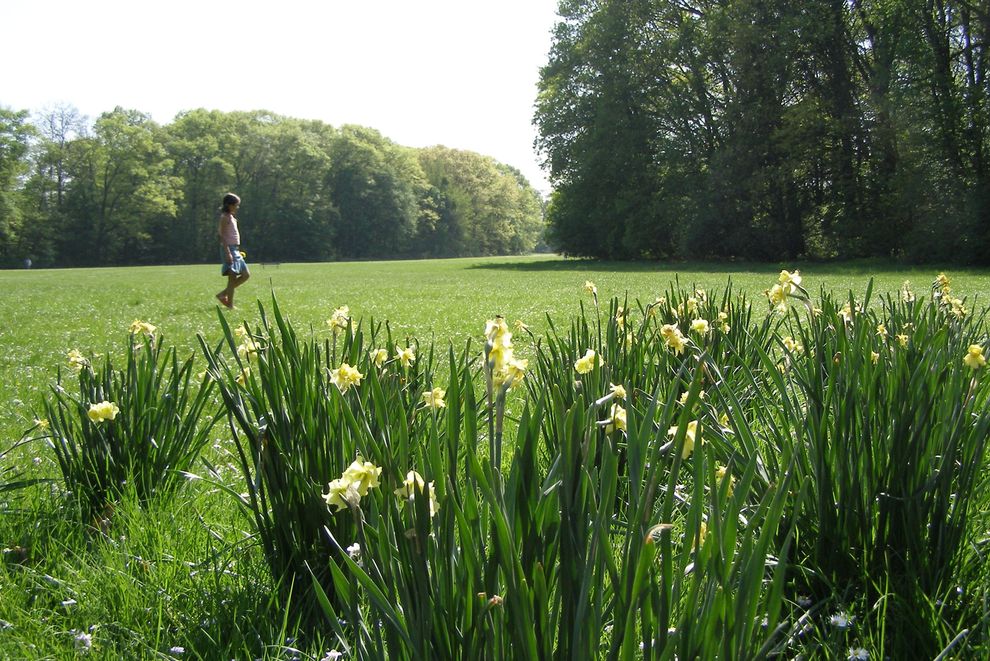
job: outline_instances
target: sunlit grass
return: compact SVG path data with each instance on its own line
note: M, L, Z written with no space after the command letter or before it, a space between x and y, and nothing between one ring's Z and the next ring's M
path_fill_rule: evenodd
M929 267L904 268L866 263L849 265L799 264L611 263L543 256L438 260L307 264L253 265L253 278L237 292L237 310L225 313L230 321L258 322L257 300L270 301L272 292L298 328L326 329L325 321L336 306L348 304L354 317L389 321L395 337L408 335L461 347L469 337L477 337L480 323L497 314L527 323L537 335L546 329L545 318L564 319L578 313L584 281L595 281L603 300L615 296L648 301L666 290L675 279L685 286L722 289L730 278L735 290L749 296L762 309L760 298L781 268L800 268L813 294L821 286L832 292L864 292L869 279L874 277L876 291L895 291L908 279L918 292L926 291L937 271ZM213 265L16 271L0 271L0 402L5 406L0 432L9 438L18 428L30 423L39 391L53 378L55 366L64 364L65 352L72 348L100 354L118 345L134 318L154 322L182 354L196 351L196 333L220 340L214 296L223 283ZM985 271L950 271L955 295L973 297L990 288L990 275Z
M537 438L551 453L567 444L573 430L595 430L599 416L579 402L583 388L598 394L606 390L605 371L576 378L571 367L582 351L604 341L608 357L608 376L638 390L638 405L629 404L631 430L624 453L640 444L654 454L633 453L638 472L660 471L664 455L653 441L648 421L659 420L660 435L666 440L665 429L676 423L684 427L688 410L700 399L702 371L679 375L680 364L659 342L645 343L634 352L620 348L625 340L617 330L607 303L612 297L649 304L661 295L671 299L659 308L669 319L677 290L705 289L716 295L731 281L733 292L744 294L754 306L751 320L746 310L735 308L729 322L738 331L748 328L738 350L719 343L720 359L710 364L710 371L723 370L723 386L708 393L713 406L720 402L730 405L738 439L748 436L746 451L762 455L759 472L757 462L739 463L740 484L732 508L744 508L754 528L760 527L759 517L753 518L754 507L785 483L771 474L783 448L794 443L796 457L808 443L797 431L805 429L802 407L810 396L799 392L785 418L775 407L793 387L779 380L773 360L780 355L775 325L761 323L768 308L763 292L775 281L781 268L800 268L814 300L820 288L835 294L836 306L847 300L850 291L860 300L873 278L875 292L895 293L907 279L920 299L927 299L936 269L898 269L870 264L835 266L804 264L715 266L702 264L610 264L546 257L528 257L409 262L371 262L336 264L295 264L254 266L254 277L238 294L237 310L221 312L232 328L244 322L252 329L260 327L259 299L270 316L273 297L304 343L332 338L325 322L336 306L347 305L354 319L363 319L365 332L371 333L371 320L386 321L394 344L414 337L422 349L433 343L441 361L446 362L448 341L464 366L452 380L445 367L438 372L438 382L453 392L459 378L467 385L474 369L465 367L480 356L485 320L501 313L512 327L516 319L523 321L537 337L549 331L548 315L560 334L544 343L546 352L538 362L534 341L525 334L517 331L516 352L529 360L533 382L556 385L554 401L539 401L545 387L529 393L532 402L540 402L551 428L540 429L542 417L513 425L513 440L508 443L504 471L519 447L529 447L534 466L512 466L521 476L509 479L510 488L518 490L512 502L539 503L552 492L527 487L523 477L529 471L547 469L536 461ZM135 503L125 497L115 505L111 534L95 534L84 522L57 508L63 485L57 481L6 494L0 491L0 545L5 549L0 568L0 658L61 658L83 650L91 635L92 653L100 658L153 658L182 657L179 648L236 657L291 658L298 633L294 623L279 617L292 597L276 584L271 563L255 537L256 521L233 504L246 487L231 424L218 424L204 453L209 463L194 470L202 478L185 483L173 502ZM41 413L41 405L58 367L66 368L66 351L75 348L90 356L109 353L120 361L128 342L128 327L136 318L156 324L168 343L176 345L180 357L195 353L196 371L207 367L196 334L203 335L206 347L218 347L225 334L212 296L222 285L215 268L204 266L17 272L0 272L0 397L5 413L0 422L0 451L11 446ZM858 594L832 593L810 579L787 584L785 592L767 601L783 608L785 618L793 614L791 601L815 591L814 626L801 639L806 651L828 654L863 645L879 651L886 635L882 628L886 611L895 614L906 606L890 597L894 589L882 583L886 577L868 571L883 564L879 560L858 569L877 584ZM721 436L712 411L707 420L708 440L695 451L695 458L680 479L677 469L663 475L664 509L676 513L678 533L698 527L703 510L700 503L689 508L679 501L682 478L694 503L710 502L710 507L724 508L730 495L704 486L706 481L714 483L714 460L727 464L742 461L733 439ZM763 552L722 558L711 545L706 563L726 562L720 571L705 578L704 566L695 569L696 585L724 609L745 603L717 589L712 575L719 580L749 566L751 607L764 607L759 591ZM871 419L868 411L856 411L856 391L853 383L848 395L835 399L845 418L828 410L823 416L835 427L817 426L824 446L834 446L834 440L855 441L845 428L863 430L870 424L884 425ZM615 649L635 650L650 616L637 623L631 615L623 638L604 634L604 625L615 617L599 603L594 615L600 626L587 641L575 629L572 644L590 649L598 638ZM917 608L919 623L943 627L934 637L941 646L964 627L974 626L974 620L947 621L958 605L933 602ZM16 449L17 465L31 477L54 478L59 474L50 451L37 442ZM588 468L620 501L626 493L626 468L616 456L600 466L589 457ZM990 282L985 271L951 271L953 296L968 297L970 309L974 309L973 300ZM956 337L951 348L935 340L924 355L940 363L924 373L941 374L942 365L960 371L964 338ZM400 577L407 568L401 558L386 555L405 540L403 527L395 527L395 538L382 536L366 550L391 563L385 569ZM604 525L610 515L612 498L573 502L575 532L592 516ZM635 562L642 537L623 537L616 528L611 544L622 552L623 573L640 585ZM668 548L679 547L677 568L665 566L663 586L671 576L686 576L692 551L678 544L667 529L657 538ZM413 464L432 463L434 476L447 474L445 462L456 459L438 451L391 467L391 473L400 475ZM799 508L788 505L784 520L806 532L816 530L818 520L805 513L814 510L809 499ZM629 520L641 520L644 528L655 522L652 501L633 498L628 503ZM810 550L815 543L814 534L798 534L792 553L796 562L814 560L817 566L825 566ZM482 493L470 507L481 507L496 522L504 505L494 491ZM959 584L979 587L987 572L975 561L960 568ZM324 651L337 645L309 633L300 658L320 658ZM452 501L445 501L440 520L447 520L447 537L438 540L448 544L468 522L453 519ZM437 439L458 437L453 426L429 433L410 429L410 433L430 441L422 447L448 447ZM562 476L576 485L572 492L596 495L598 485L582 471ZM273 421L280 405L277 400L271 411L237 422L244 434L261 430L260 420ZM846 632L830 624L829 615L844 609L856 614L858 624ZM747 621L735 629L742 638L724 643L726 650L751 636L762 636L757 622ZM529 620L508 630L499 644L510 645L526 636ZM380 496L377 508L398 520L403 511L395 509L390 492ZM709 639L701 629L679 643L684 654ZM552 647L556 642L548 632L558 616L541 621L541 646ZM985 529L989 516L984 499L971 524L971 530ZM348 459L341 455L318 472L334 479ZM466 567L468 578L485 574L480 564L450 565L451 577ZM863 346L876 341L873 318L856 336ZM582 287L588 279L596 284L603 309L596 313L591 297ZM869 366L847 373L838 357L824 366L858 378L869 371ZM865 358L865 352L843 348L839 351L819 349L816 354ZM461 478L466 483L490 479L480 464ZM975 625L976 634L966 644L986 647L986 624ZM350 359L368 374L367 347L360 347ZM820 347L827 347L834 330L825 323L816 337ZM368 453L380 439L372 433L363 442L368 455L384 466L385 458ZM630 582L623 603L646 605ZM855 493L870 495L854 470L848 477ZM428 587L426 574L413 572L402 579ZM736 533L712 524L711 534L721 541ZM492 567L514 554L488 550ZM563 411L573 403L576 422L563 426ZM303 433L292 456L301 456L311 438ZM714 321L722 303L714 299L704 314ZM572 327L582 317L609 327L605 334L584 322ZM988 547L977 535L976 546L967 552L975 558ZM574 583L563 581L559 589L572 589L577 597L588 598ZM603 590L609 583L601 567L592 569ZM542 539L543 532L527 521L531 541ZM651 411L648 397L659 385L661 398ZM260 433L255 441L262 447L279 438ZM467 412L475 410L465 403L463 409L467 427L478 424ZM419 405L419 392L410 389L412 400L403 405L409 409ZM675 403L690 383L692 393L686 404ZM803 386L815 383L796 369L792 372ZM451 608L469 608L471 599L450 601ZM911 402L927 403L927 392L911 394ZM778 502L769 521L777 521L785 504ZM368 427L354 426L351 437L359 439ZM293 426L284 424L283 437L292 440ZM683 625L696 617L689 611L682 611ZM449 549L434 561L453 561ZM799 337L808 348L814 346L813 336ZM401 413L393 422L401 428L408 413ZM236 360L232 343L227 345L228 361ZM366 615L371 626L379 615L368 609ZM537 564L531 556L525 572L535 571ZM761 543L771 543L773 523ZM343 591L345 575L333 579ZM675 449L683 442L683 435L674 436ZM564 599L564 614L575 600ZM520 402L526 397L518 391L512 399ZM780 386L780 398L771 386L774 382ZM373 634L364 642L374 648ZM462 354L470 338L472 350ZM820 581L836 580L822 573ZM663 640L666 625L656 634ZM887 417L897 419L899 408ZM808 522L793 516L802 512ZM975 332L985 338L985 327ZM447 488L462 483L452 479ZM825 511L831 505L824 495ZM451 393L451 407L458 398ZM517 596L506 594L507 603ZM770 507L770 495L762 501ZM314 375L323 374L318 364ZM798 336L796 328L785 331ZM642 313L631 315L642 321ZM483 448L479 456L491 454ZM375 404L382 411L386 404Z

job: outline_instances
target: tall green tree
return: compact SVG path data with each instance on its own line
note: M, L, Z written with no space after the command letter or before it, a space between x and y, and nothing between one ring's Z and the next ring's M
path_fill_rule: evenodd
M419 199L428 192L426 180L413 151L396 145L375 130L353 125L342 126L333 143L332 162L329 177L331 192L340 216L336 237L336 246L339 254L357 258L401 256L409 251L417 228L420 210Z
M74 141L70 154L69 175L71 179L66 202L68 220L60 248L65 261L78 264L141 263L161 260L167 256L159 242L162 237L153 235L151 230L157 219L174 219L181 196L180 181L172 174L173 166L167 157L160 127L145 113L119 108L102 115L95 122L93 136Z
M982 260L989 253L987 141L990 137L987 75L988 9L968 0L562 0L548 64L542 71L534 121L555 190L548 210L551 240L564 252L604 257L691 256L758 258L890 256L919 260Z
M28 121L28 111L15 111L0 107L0 263L7 262L14 258L19 235L22 228L22 212L23 202L21 198L20 180L27 172L27 163L25 159L33 131Z

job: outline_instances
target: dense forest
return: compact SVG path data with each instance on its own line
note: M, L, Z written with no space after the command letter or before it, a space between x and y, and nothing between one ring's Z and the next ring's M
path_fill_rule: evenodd
M440 147L417 149L397 145L373 129L350 125L335 128L319 121L300 120L262 112L187 111L161 126L142 112L117 108L90 122L70 105L36 112L0 108L0 266L18 266L28 259L38 266L85 266L118 264L191 263L218 260L217 213L222 194L233 190L244 199L239 215L248 258L258 261L289 261L510 254L532 251L544 239L543 201L518 170L476 153Z
M569 254L612 258L669 257L766 259L892 257L915 261L990 262L990 81L988 77L989 3L979 0L562 0L548 64L542 70L536 116L541 148L554 189L547 212L552 244Z

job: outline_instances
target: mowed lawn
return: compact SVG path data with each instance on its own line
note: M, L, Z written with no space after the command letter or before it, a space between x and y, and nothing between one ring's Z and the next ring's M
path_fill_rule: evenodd
M469 338L479 341L485 320L501 313L511 323L521 319L538 335L546 328L546 316L563 325L592 300L582 287L587 279L596 283L603 306L612 296L647 302L664 293L675 280L714 293L723 291L728 283L751 298L757 310L764 310L763 292L773 284L781 268L800 269L813 300L821 288L834 292L854 291L860 297L873 277L875 293L894 293L908 280L917 294L926 294L935 275L944 270L951 278L954 295L969 298L970 307L990 285L989 271L863 264L792 264L615 263L542 256L309 264L252 265L253 279L238 291L236 310L222 312L233 324L257 322L259 298L269 309L273 294L297 330L312 326L314 333L328 333L326 321L335 307L347 305L355 318L388 322L396 339L408 337L443 348L450 342L460 349ZM88 356L122 349L130 322L138 319L155 324L181 354L198 351L197 333L215 342L221 335L214 295L224 284L216 265L0 271L0 404L4 413L0 427L2 447L8 446L29 426L58 367L66 365L66 351L77 348Z

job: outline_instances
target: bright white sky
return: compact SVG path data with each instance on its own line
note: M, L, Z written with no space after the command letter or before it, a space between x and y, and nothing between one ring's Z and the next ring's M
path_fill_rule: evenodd
M170 123L177 112L201 107L226 111L263 109L291 117L322 120L337 127L348 122L373 127L398 144L415 147L438 144L483 153L519 169L540 192L550 192L532 145L536 135L532 120L539 70L546 62L558 0L267 0L172 0L164 3L139 0L14 0L3 7L4 33L0 43L0 107L37 112L57 104L70 104L92 119L118 105L148 113L159 123Z

